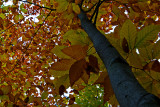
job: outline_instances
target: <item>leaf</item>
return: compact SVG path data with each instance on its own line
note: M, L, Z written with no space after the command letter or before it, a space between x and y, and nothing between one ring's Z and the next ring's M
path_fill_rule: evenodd
M74 3L72 3L73 9L73 10L76 14L80 14L80 10L79 6Z
M69 79L69 75L67 73L66 75L62 76L55 80L57 81L54 81L54 84L56 88L56 90L55 90L58 94L59 92L59 88L62 84L65 88L68 88L70 84Z
M127 40L129 49L133 49L135 44L136 36L137 32L136 27L132 22L131 20L126 20L122 26L122 27L120 31L120 37L122 41L123 39L122 45L124 41L124 38Z
M90 74L86 74L88 73L85 71L83 71L83 75L81 77L85 84L88 84L88 81L90 77Z
M63 95L66 89L65 89L64 85L61 85L59 88L59 95Z
M42 100L47 98L48 96L48 92L46 91L44 91L41 96L41 98Z
M146 62L147 62L153 59L153 45L152 44L143 48L139 48L138 50L140 54L140 55L145 61Z
M76 5L80 4L82 0L75 0L75 3Z
M135 52L137 51L131 51L133 52L129 53L128 60L129 58L129 65L134 67L142 69L143 67L142 66L142 62L139 55Z
M158 60L155 60L153 64L151 69L157 72L160 72L160 64Z
M158 36L158 32L160 31L160 25L151 25L147 26L137 33L137 37L135 46L136 48L140 48L150 45L152 43L156 40Z
M103 97L104 101L104 105L108 100L109 102L110 97L114 94L111 84L109 77L110 76L106 76L104 79L104 84L103 82L104 88L104 95Z
M62 49L62 52L74 59L77 60L78 60L82 59L86 57L87 52L86 52L88 48L88 46L81 47L83 46L80 45L75 45Z
M88 45L92 42L91 41L88 36L86 32L85 31L81 29L73 30L72 29L68 31L64 34L63 39L63 41L65 41L69 40L71 43L71 45Z
M153 58L158 59L160 59L160 40L156 42L153 47Z
M50 69L49 72L49 74L55 76L53 77L58 77L61 76L59 77L66 75L64 74L69 74L69 70L63 71L58 71Z
M74 60L72 59L63 59L59 61L54 63L51 65L51 69L59 71L64 71L69 70L71 66L74 62Z
M75 97L72 97L71 99L70 97L69 104L70 105L74 104L75 100Z
M4 93L5 95L11 93L12 91L12 86L10 85L5 86L1 87L1 90L3 91L3 95Z
M124 52L129 53L129 49L127 40L124 38L123 37L122 47L124 51Z
M89 55L89 64L93 67L94 67L99 70L98 64L98 60L95 56L91 55Z
M62 52L61 50L65 48L67 46L60 46L58 45L54 47L51 51L51 52L60 58L67 59L71 58L70 57Z
M71 86L73 86L76 81L79 80L80 76L81 78L83 74L83 72L85 69L86 63L85 59L81 59L81 60L76 61L71 67L69 71L69 77Z
M0 17L3 19L5 19L6 16L4 15L6 14L0 13Z
M104 80L107 76L108 75L107 72L102 72L94 84L97 84L104 85Z
M68 4L67 0L55 0L58 2L58 6L56 11L60 13L66 11L69 3Z

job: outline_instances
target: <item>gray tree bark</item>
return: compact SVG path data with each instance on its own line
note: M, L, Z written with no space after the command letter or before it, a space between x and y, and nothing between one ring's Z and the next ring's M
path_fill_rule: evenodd
M160 99L154 95L147 92L139 83L135 77L131 70L131 68L128 63L124 60L118 52L109 42L104 35L100 33L100 32L88 19L85 13L81 12L78 16L81 22L81 25L82 27L86 32L93 43L96 50L96 51L102 60L104 64L107 69L108 73L114 92L119 103L121 107L160 107Z

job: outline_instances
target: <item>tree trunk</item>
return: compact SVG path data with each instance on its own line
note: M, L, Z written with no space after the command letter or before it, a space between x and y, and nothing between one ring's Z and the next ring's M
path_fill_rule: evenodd
M78 16L81 21L81 25L88 35L93 43L96 50L98 54L102 60L104 64L107 69L108 73L114 92L119 103L121 107L160 107L160 99L154 95L147 92L139 83L134 76L134 75L131 70L131 68L128 63L124 60L118 52L109 42L103 34L102 35L98 29L90 22L85 14L86 13L81 12Z

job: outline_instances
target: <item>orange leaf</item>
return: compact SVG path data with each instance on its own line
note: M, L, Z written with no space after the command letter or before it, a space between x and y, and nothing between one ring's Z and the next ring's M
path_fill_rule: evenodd
M72 59L63 59L58 62L53 63L51 66L52 69L55 70L60 71L64 71L69 70L71 66L74 62L74 60Z
M78 60L82 59L86 57L87 52L86 52L88 48L88 46L86 46L82 47L81 45L75 45L62 49L62 52L74 59Z
M80 79L79 78L83 75L83 71L85 70L86 63L85 59L81 59L81 60L76 61L71 67L69 71L69 77L71 86L73 86L76 81Z

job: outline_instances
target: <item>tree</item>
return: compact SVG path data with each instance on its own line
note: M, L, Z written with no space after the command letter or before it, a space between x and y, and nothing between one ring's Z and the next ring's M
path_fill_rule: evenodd
M159 90L160 86L159 79L160 75L159 70L160 64L158 60L160 56L160 42L158 39L160 28L159 4L158 0L105 0L49 0L45 1L31 0L26 1L18 0L13 0L13 5L5 5L3 4L9 0L0 1L1 8L0 11L0 34L1 40L0 53L0 67L1 71L0 80L0 96L1 106L40 106L59 105L64 106L68 105L75 106L79 105L74 104L75 96L70 94L68 103L67 97L63 97L64 94L67 88L71 86L75 95L79 91L85 88L87 84L93 85L98 84L102 87L104 87L104 94L103 98L104 102L108 102L114 106L118 105L116 98L122 107L132 107L133 105L137 107L145 106L146 107L151 106L156 107L160 106L159 102L160 92ZM113 28L114 26L115 28L113 33L109 33ZM31 15L36 17L34 21L31 16Z

